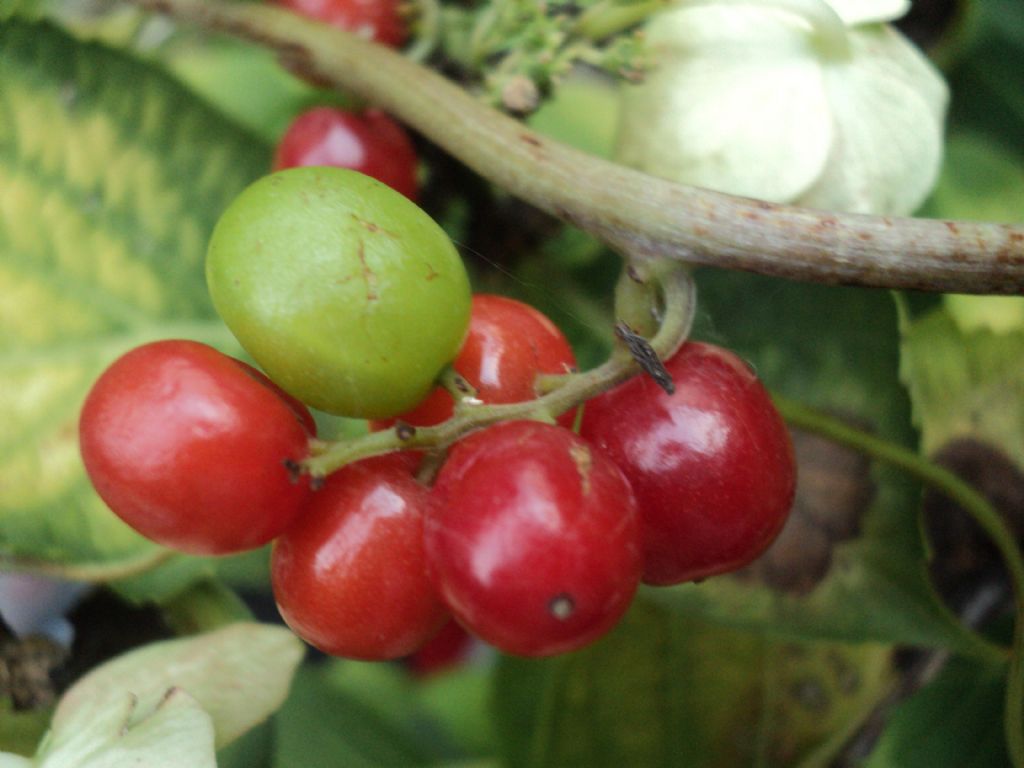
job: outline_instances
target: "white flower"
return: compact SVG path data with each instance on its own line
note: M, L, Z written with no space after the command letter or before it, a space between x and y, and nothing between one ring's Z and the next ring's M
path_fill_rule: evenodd
M942 156L943 120L949 95L943 79L925 57L896 30L885 24L907 12L908 0L691 0L651 18L646 32L657 63L643 84L625 89L617 155L620 161L664 178L745 196L833 210L896 215L911 214L924 200L937 178Z

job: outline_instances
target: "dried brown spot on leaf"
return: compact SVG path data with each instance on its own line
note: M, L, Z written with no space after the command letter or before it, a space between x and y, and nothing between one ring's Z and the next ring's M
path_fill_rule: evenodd
M963 610L979 590L990 584L1006 584L1007 596L1009 589L1001 559L987 536L961 507L942 494L929 490L924 497L924 515L925 529L933 551L930 573L937 590L955 611ZM1019 541L1024 541L1024 471L1002 452L993 446L971 438L962 438L950 442L936 453L934 460L969 483L984 495L1002 515Z
M862 454L816 435L793 430L792 434L798 469L797 487L793 510L783 530L767 552L746 570L747 574L778 590L798 594L805 594L813 590L826 576L832 564L832 553L837 544L855 537L859 533L861 521L874 497L875 489L870 473L870 462Z
M52 674L65 660L67 653L63 647L42 635L31 635L20 639L8 638L0 639L0 700L9 700L15 710L32 710L44 708L54 703L58 692Z

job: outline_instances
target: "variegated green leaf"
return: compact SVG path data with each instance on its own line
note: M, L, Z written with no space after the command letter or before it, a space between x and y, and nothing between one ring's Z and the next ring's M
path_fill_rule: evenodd
M267 147L229 123L172 80L143 63L102 47L78 43L53 27L9 21L0 25L0 270L0 470L0 554L72 561L100 561L137 555L150 546L112 516L89 487L77 450L77 413L91 382L113 358L143 341L186 336L231 348L233 343L209 304L202 275L206 241L220 211L243 187L266 169Z
M284 627L239 622L207 634L146 645L96 668L64 694L54 715L50 736L44 743L44 757L53 758L61 754L81 754L93 744L115 738L124 728L157 709L171 689L183 689L211 717L217 748L228 744L277 710L285 699L293 675L303 655L303 644Z
M148 711L141 711L133 698L126 694L121 727L108 734L91 727L83 728L79 735L87 737L75 743L75 749L44 751L37 761L39 768L130 768L143 765L152 768L216 768L213 726L210 717L188 693L179 688L172 688Z
M498 666L494 702L505 764L514 768L632 766L683 768L691 766L782 766L827 764L846 735L856 728L891 683L890 651L884 646L873 644L811 643L788 642L763 634L738 631L679 615L639 601L616 630L581 652L543 660L502 658Z

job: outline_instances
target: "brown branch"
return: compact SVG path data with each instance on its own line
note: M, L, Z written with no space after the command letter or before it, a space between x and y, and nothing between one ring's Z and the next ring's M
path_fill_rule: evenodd
M314 23L274 6L246 3L226 4L218 0L127 0L137 5L212 29L228 32L277 51L289 64L377 104L403 120L490 181L542 209L589 232L633 258L668 257L696 264L750 271L810 282L968 293L1024 294L1024 225L882 217L832 213L746 199L671 183L585 154L531 131L520 123L477 102L471 95L434 72L388 49L368 43L339 30Z

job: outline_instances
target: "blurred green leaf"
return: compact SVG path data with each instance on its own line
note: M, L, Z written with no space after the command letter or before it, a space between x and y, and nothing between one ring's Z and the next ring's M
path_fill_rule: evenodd
M903 375L913 398L915 418L921 429L923 450L931 456L950 445L969 446L985 463L998 465L1007 462L1018 470L1024 470L1024 345L1024 327L1010 323L994 331L991 324L967 325L948 307L905 322ZM1018 572L1013 585L1018 608L1008 689L1005 696L1007 738L1016 763L1021 760L1024 747L1024 722L1021 718L1021 702L1024 691L1024 637L1021 585ZM999 486L979 489L988 495L1007 498L1016 490L1012 478L1004 477L995 481ZM1005 534L1010 546L1015 532L1010 527ZM1011 509L996 509L997 513L1010 517Z
M155 31L158 37L163 37L172 29L169 20L147 16L138 8L125 3L113 2L109 0L37 0L38 17L45 19L78 40L100 42L115 48L126 49L149 38L148 47L152 47Z
M60 700L52 722L50 738L46 741L46 754L75 753L84 741L101 740L119 732L125 723L156 708L170 689L182 689L195 699L212 720L217 747L223 747L272 714L284 701L294 672L304 652L301 642L288 630L282 627L241 622L201 635L149 644L97 667L74 684Z
M560 83L552 98L545 102L539 110L529 117L528 123L531 127L541 133L599 157L608 158L612 157L619 114L619 93L617 85L610 79L581 69Z
M213 630L236 622L253 621L253 615L241 598L221 582L214 579L206 579L192 585L161 606L161 614L168 627L178 635L189 635Z
M43 0L0 0L0 21L13 16L36 16L40 11Z
M981 131L1011 147L1021 148L1021 137L1024 133L1024 89L1021 82L1024 69L1024 6L1017 0L974 0L971 23L977 25L972 34L972 44L949 73L949 82L952 94L950 121L953 128L968 128Z
M431 676L415 685L414 694L419 704L430 719L438 724L466 754L481 757L492 753L494 746L493 722L489 705L490 701L492 669L489 665L471 662Z
M1024 467L1024 351L1024 326L1002 334L988 329L966 330L959 326L949 311L934 311L911 322L905 330L903 375L913 398L915 420L921 430L922 446L925 453L932 454L952 439L969 437L999 448L1020 467Z
M231 588L238 589L263 589L269 584L270 576L270 560L269 547L219 558L215 561L217 577Z
M700 314L696 336L734 349L750 361L771 391L846 419L898 444L911 447L916 441L910 422L909 402L898 377L900 355L896 309L887 292L794 284L779 280L705 270L698 277ZM871 472L875 494L854 538L832 542L831 565L824 579L806 595L774 592L747 579L715 578L702 583L649 591L649 597L672 605L678 610L729 624L788 636L849 641L874 641L948 647L983 654L986 649L939 604L926 577L925 556L917 521L920 492L918 485L887 466L874 466Z
M24 712L14 712L11 703L5 699L0 701L0 750L27 756L34 754L36 747L47 728L52 713L51 709L36 710Z
M227 123L167 77L137 61L98 46L80 44L52 27L11 22L0 25L0 280L0 416L6 427L0 446L0 553L74 562L100 562L131 557L153 548L112 515L89 487L77 451L77 413L89 385L113 358L144 341L169 337L195 338L235 350L234 342L214 314L206 293L202 268L208 234L225 205L267 166L267 147ZM155 594L168 589L157 580L146 588ZM172 580L182 577L180 561Z
M969 332L987 329L996 333L1024 330L1024 298L1012 296L984 296L951 294L944 296L946 310L962 332Z
M227 747L217 751L217 768L272 768L274 751L274 721L268 721L252 729Z
M1002 728L1002 713L1005 684L1005 669L998 666L987 666L963 659L954 659L932 682L896 707L878 744L864 768L987 768L1009 764Z
M351 101L331 91L317 90L285 71L274 54L265 49L232 40L217 40L191 35L178 37L161 55L161 63L197 93L268 143L276 143L284 133L292 119L302 110L317 105L328 104L351 105Z
M108 586L129 602L139 605L150 602L162 603L174 599L187 590L189 586L204 579L212 577L217 567L215 560L175 553L172 557L159 566L134 576L112 582Z
M390 665L354 662L331 662L318 666L306 666L300 670L290 697L277 717L275 768L306 768L313 765L336 765L348 768L381 768L455 763L467 757L416 701L412 683L401 669Z
M936 187L920 213L927 217L1006 222L1010 223L1024 221L1024 156L1011 151L981 134L964 131L948 136L944 165Z
M631 766L684 768L688 766L792 765L859 725L890 684L889 650L877 645L804 644L773 641L755 633L739 632L689 618L640 602L613 633L581 652L546 660L502 659L495 684L497 722L506 763L513 768Z

